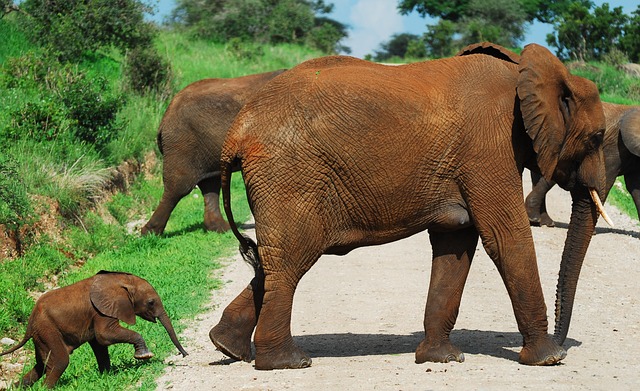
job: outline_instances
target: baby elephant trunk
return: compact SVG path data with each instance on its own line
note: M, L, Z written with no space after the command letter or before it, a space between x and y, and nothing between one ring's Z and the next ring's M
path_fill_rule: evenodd
M170 337L170 338L174 345L184 357L189 354L184 350L178 339L171 322L166 312L164 312L158 316L158 319L162 325L163 325Z

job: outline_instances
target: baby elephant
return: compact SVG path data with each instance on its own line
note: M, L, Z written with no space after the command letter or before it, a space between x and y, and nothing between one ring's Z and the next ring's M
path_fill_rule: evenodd
M25 337L19 344L0 354L5 355L15 351L25 345L28 340L33 338L35 347L36 363L33 369L26 374L15 386L30 386L46 374L45 385L52 388L68 366L70 353L81 345L88 341L95 355L100 373L110 369L108 346L117 343L129 343L135 346L135 359L150 359L153 355L147 347L144 338L138 333L120 326L119 320L131 325L135 324L137 315L146 320L155 323L158 318L167 331L173 343L184 357L187 353L179 342L170 320L156 291L146 280L128 273L101 271L94 276L80 281L74 284L47 292L38 299L30 316Z

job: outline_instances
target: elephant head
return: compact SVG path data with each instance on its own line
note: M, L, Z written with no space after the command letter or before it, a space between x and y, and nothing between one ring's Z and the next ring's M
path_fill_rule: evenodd
M109 317L116 318L133 326L136 322L136 315L146 320L155 323L158 319L169 335L172 342L184 357L187 353L179 342L169 317L164 308L161 300L157 292L147 281L132 274L117 272L100 271L96 276L90 290L90 299L95 308L102 314Z

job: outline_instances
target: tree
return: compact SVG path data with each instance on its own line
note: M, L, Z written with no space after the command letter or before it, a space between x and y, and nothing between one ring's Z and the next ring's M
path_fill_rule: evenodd
M456 51L456 42L454 39L454 35L456 31L456 26L454 22L442 19L435 25L427 25L427 31L424 35L424 41L426 42L427 54L432 57L440 58L453 55Z
M579 3L574 3L555 19L554 26L554 33L547 36L547 43L557 48L556 55L564 59L572 59L582 61L594 59L598 60L613 49L620 49L624 48L623 32L633 29L629 24L629 17L622 12L622 6L610 10L608 2L594 8L592 13L589 7Z
M638 7L633 13L624 29L624 34L620 41L621 50L626 53L630 61L635 62L640 62L640 4Z
M516 46L524 37L525 23L535 16L527 14L527 10L534 13L534 6L540 0L460 0L446 1L424 0L400 0L398 8L401 13L406 14L415 10L423 16L429 15L440 18L438 24L429 26L423 38L428 54L438 57L454 54L456 48L470 43L487 40L506 46Z
M380 45L381 49L380 51L375 51L373 59L376 61L384 61L394 57L405 58L408 48L413 44L414 46L422 44L419 36L407 33L393 34L388 42L384 42ZM416 51L415 47L411 50Z
M466 15L470 0L449 0L445 1L437 0L399 0L398 9L404 16L415 10L423 17L429 16L438 17L444 20L448 20L456 23L462 16Z
M244 41L256 41L264 43L290 43L307 44L317 48L326 53L334 53L351 50L339 44L341 40L347 37L347 26L321 15L332 13L333 5L325 3L324 0L178 0L170 19L173 23L184 26L201 38L210 39L216 42L226 42L234 38Z
M462 34L461 43L464 45L482 41L490 41L508 47L515 47L524 37L526 16L522 7L517 1L509 0L471 0L466 15L459 20L457 30Z
M19 6L31 16L25 19L26 31L33 41L43 46L63 61L78 61L86 52L94 52L100 48L113 46L123 51L140 46L149 46L155 33L153 25L144 21L144 13L151 13L151 8L140 0L24 0Z

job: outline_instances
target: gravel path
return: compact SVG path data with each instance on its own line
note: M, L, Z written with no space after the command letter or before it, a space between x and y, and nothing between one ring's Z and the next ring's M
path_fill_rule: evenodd
M465 290L457 323L451 339L465 352L465 363L429 364L414 364L414 350L422 338L422 321L430 272L431 250L426 232L386 245L358 249L345 256L323 256L300 283L294 302L292 328L295 340L313 359L312 367L301 370L256 371L252 363L234 362L215 349L208 337L209 329L217 323L224 308L249 282L253 272L238 258L230 261L222 272L223 288L212 293L212 300L206 312L198 317L181 337L184 347L191 354L185 358L169 357L172 364L158 381L158 390L424 390L449 388L464 389L480 389L631 390L640 387L640 365L638 361L640 333L640 293L637 288L640 275L640 229L638 224L609 205L605 207L617 226L610 228L603 222L599 223L583 266L570 331L565 345L569 355L560 365L549 367L528 367L517 363L521 340L506 290L492 262L479 244ZM552 331L556 279L570 211L570 196L556 186L550 193L547 203L550 214L557 222L557 228L532 228ZM525 195L531 187L525 182Z

